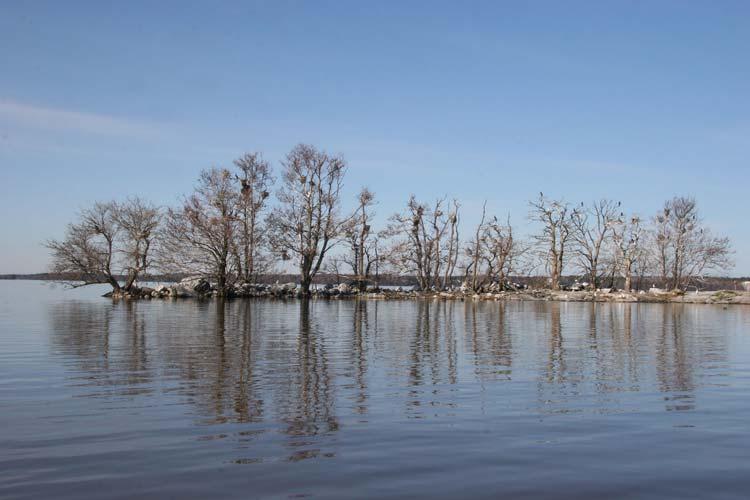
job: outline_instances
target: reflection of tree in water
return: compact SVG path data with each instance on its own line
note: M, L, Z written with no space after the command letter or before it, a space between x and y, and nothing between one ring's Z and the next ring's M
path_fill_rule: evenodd
M696 370L709 364L726 360L725 337L700 330L701 325L710 324L705 320L694 322L687 316L685 307L680 305L586 304L569 305L557 303L540 305L546 312L547 348L539 385L539 400L551 412L581 411L579 395L598 394L596 410L605 412L624 410L620 393L641 391L643 384L654 379L653 368L658 391L666 394L667 410L690 410L695 408ZM700 315L703 309L689 308L691 314Z
M639 390L639 369L641 364L638 351L638 347L643 331L640 318L636 304L622 303L603 306L595 305L601 314L601 326L597 325L598 330L596 356L596 370L597 392L605 394L618 392ZM632 316L636 309L636 318Z
M126 357L126 364L125 368L126 378L125 383L129 385L142 384L148 384L152 379L151 369L149 361L149 351L147 343L146 326L146 321L144 312L139 310L137 301L126 301L122 306L125 310L125 316L124 320L125 326L123 330L129 350L125 350L131 354ZM149 387L132 388L132 393L151 393L152 389Z
M255 360L257 345L253 345L255 328L252 304L245 301L231 303L219 297L212 304L202 303L203 313L208 317L213 316L213 324L208 342L198 344L198 357L188 357L192 368L190 378L197 378L198 383L205 384L205 390L193 391L192 396L197 404L204 408L204 413L211 415L211 423L237 422L242 423L259 421L263 414L263 399L257 396L258 384L255 378Z
M237 368L238 374L236 386L236 396L234 400L234 409L239 423L260 421L263 414L263 399L257 395L260 391L258 376L256 376L256 358L258 354L253 345L254 333L257 329L257 325L253 323L254 316L252 302L240 300L237 304L237 310L235 316L237 324L232 327L240 334L239 354L240 358Z
M97 387L97 392L87 396L130 396L153 393L153 389L146 384L151 383L153 366L149 363L145 315L134 302L119 302L106 305L72 301L50 309L50 320L53 332L52 345L60 353L66 356L73 356L78 370L73 380L85 380L81 385Z
M406 404L408 413L415 417L423 417L419 409L424 403L437 407L443 406L454 407L454 403L445 403L441 401L438 386L446 383L451 385L457 383L457 355L454 310L455 304L438 301L421 300L416 302L416 317L412 339L409 345L409 355L407 363L407 383L409 387ZM427 394L423 387L432 386L432 390Z
M563 384L567 382L568 378L565 348L563 344L563 334L561 322L561 304L558 302L553 302L549 304L549 348L546 371L546 378L547 382L554 382L559 384Z
M351 370L356 389L355 404L356 402L355 411L359 414L367 414L367 405L368 391L366 378L368 365L367 357L368 351L368 332L370 328L368 309L368 301L358 299L354 305L352 318L353 322L350 360L351 358ZM378 303L377 301L372 304L374 311L374 327L377 332L377 323Z
M542 319L543 334L546 338L546 353L540 374L538 386L538 398L545 412L556 413L565 413L581 411L579 397L587 391L589 382L595 386L591 388L596 394L600 392L600 381L597 377L601 373L600 358L603 350L600 346L596 304L569 304L557 302L537 303L537 317ZM593 362L594 367L587 366ZM563 321L563 307L565 312Z
M688 343L689 339L683 332L683 316L684 306L669 305L662 308L661 322L656 352L657 364L657 375L661 391L667 393L674 393L665 396L667 410L691 410L695 408L694 394L695 386L693 379L694 353Z
M51 328L54 333L51 339L54 350L66 356L73 356L79 370L93 375L99 372L107 372L109 368L111 325L115 304L103 307L99 304L72 301L64 304L60 304L50 309L50 320Z
M474 370L477 377L480 381L501 379L510 380L512 372L512 340L509 330L506 310L508 306L505 302L489 303L472 301L464 304L464 310L467 340L473 357Z
M333 385L329 371L326 348L317 328L312 325L310 315L310 301L304 300L299 302L299 335L297 340L296 361L292 375L293 383L288 394L289 398L287 405L290 410L289 414L282 417L288 426L285 432L295 436L310 436L325 432L332 432L338 430L338 420L335 414L333 392Z

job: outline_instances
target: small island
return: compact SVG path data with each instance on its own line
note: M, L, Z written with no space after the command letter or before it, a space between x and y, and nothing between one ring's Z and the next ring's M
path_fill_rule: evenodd
M164 209L138 197L94 204L69 225L63 238L45 243L52 253L52 270L72 287L106 283L113 288L108 297L134 299L199 297L338 298L479 300L531 300L747 304L750 280L723 280L734 289L721 290L711 277L731 269L733 251L728 237L715 236L700 218L696 199L680 196L666 201L660 211L648 219L610 199L574 204L539 193L530 203L523 229L513 225L510 218L488 214L485 200L480 220L465 233L460 200L443 197L426 204L412 195L401 212L393 214L376 230L375 193L362 187L348 209L342 187L348 164L342 155L332 155L309 144L298 144L282 160L275 200L270 194L277 180L270 164L256 151L234 160L234 169L212 168L202 172L192 193L183 196L181 205ZM172 284L150 287L143 284L152 270L183 278ZM280 272L296 274L296 282L281 284L268 278ZM406 278L410 285L405 287L382 286Z

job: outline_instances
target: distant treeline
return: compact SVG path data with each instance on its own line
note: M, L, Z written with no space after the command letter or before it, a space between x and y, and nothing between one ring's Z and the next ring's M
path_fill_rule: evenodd
M701 220L696 201L690 197L669 198L655 215L645 218L608 198L574 204L540 194L529 202L527 238L520 236L507 217L499 217L482 211L481 220L467 226L462 219L461 200L444 197L428 203L411 196L402 210L392 215L382 228L374 228L375 194L366 188L346 196L342 185L348 165L342 156L329 154L308 144L295 145L280 164L278 183L271 165L258 153L246 154L234 161L234 168L212 168L202 172L192 192L184 196L179 206L164 208L136 197L118 201L99 202L81 212L62 239L46 242L52 253L52 272L59 276L76 276L76 286L107 282L116 291L128 291L150 276L203 276L213 282L218 294L230 294L234 286L246 282L298 281L305 296L313 283L347 279L363 291L368 285L413 284L423 290L444 290L460 286L475 291L505 289L520 283L560 290L577 278L586 288L615 287L627 290L656 286L669 289L710 288L720 282L709 276L725 274L732 266L732 249L728 237L714 236ZM350 195L355 209L345 212L344 201ZM295 268L293 276L282 273Z

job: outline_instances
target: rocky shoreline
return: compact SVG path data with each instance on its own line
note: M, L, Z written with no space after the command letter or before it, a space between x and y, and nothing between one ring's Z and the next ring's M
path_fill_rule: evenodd
M572 302L600 302L627 303L632 302L663 303L717 304L728 305L733 304L750 305L750 291L672 292L659 290L628 292L605 289L593 291L555 291L544 289L529 289L514 291L490 291L483 293L476 293L461 288L449 291L419 291L398 289L382 289L370 288L362 293L347 284L341 284L337 286L328 285L311 291L311 299L420 300L500 301L549 301ZM136 288L128 292L110 292L104 296L116 299L175 299L190 298L205 299L218 296L218 291L204 278L187 278L175 284ZM271 285L265 284L241 283L233 286L229 291L227 298L248 298L293 299L302 297L301 288L295 283L275 284Z

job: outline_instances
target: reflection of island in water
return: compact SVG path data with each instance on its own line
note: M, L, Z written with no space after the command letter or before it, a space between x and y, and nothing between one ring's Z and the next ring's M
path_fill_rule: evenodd
M390 413L395 420L414 418L455 418L455 412L483 402L461 399L454 385L478 384L477 398L528 398L529 406L544 414L593 411L628 411L622 404L628 393L662 392L666 410L691 410L696 406L697 371L704 365L727 362L726 336L696 333L698 318L690 306L668 305L531 303L381 302L372 301L286 302L236 301L130 302L109 303L69 302L52 308L50 318L54 330L52 347L70 369L70 381L88 397L109 398L151 397L175 403L200 426L247 424L242 440L273 431L286 436L292 460L333 454L318 438L335 435L343 425L367 425L369 413ZM522 393L510 390L515 378L535 380L536 389Z

